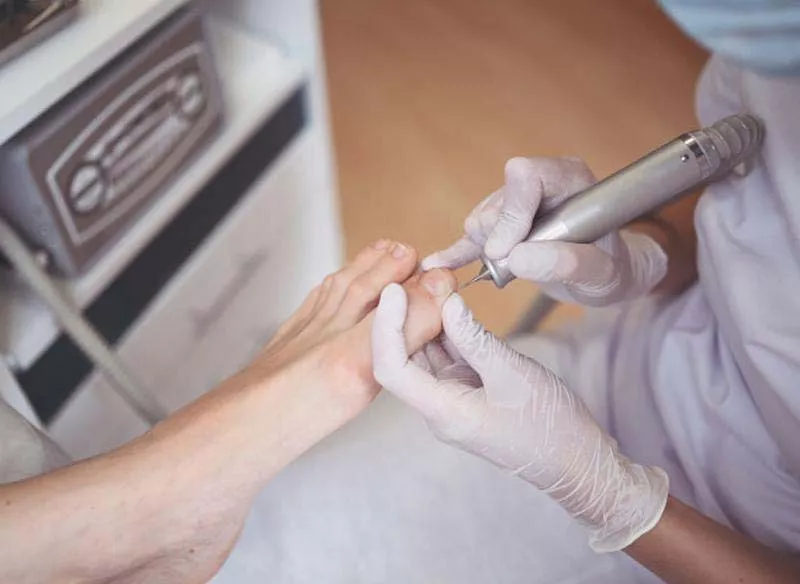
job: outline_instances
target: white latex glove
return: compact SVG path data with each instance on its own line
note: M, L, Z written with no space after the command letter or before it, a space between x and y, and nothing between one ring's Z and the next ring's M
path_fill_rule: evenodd
M384 290L373 326L374 377L388 390L421 413L438 439L479 455L546 492L589 529L592 548L602 552L623 549L656 525L665 507L668 493L668 477L662 469L635 464L619 453L616 442L600 428L580 398L571 393L557 376L536 362L520 354L485 330L474 318L458 295L452 296L443 307L445 338L439 345L432 344L410 361L405 346L403 331L407 308L406 294L401 286L393 285Z
M547 294L562 301L577 302L590 306L604 306L647 294L663 279L667 270L667 257L660 245L647 235L623 230L604 237L593 244L578 244L558 242L527 242L526 238L537 213L551 210L573 195L597 181L589 168L580 160L572 158L513 158L507 164L505 185L478 205L465 221L465 235L451 247L426 258L422 265L425 270L441 267L453 269L469 264L483 255L492 259L509 258L509 268L516 277L538 283Z

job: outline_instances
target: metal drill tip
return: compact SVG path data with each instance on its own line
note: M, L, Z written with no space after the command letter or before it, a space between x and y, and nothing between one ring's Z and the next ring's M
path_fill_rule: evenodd
M469 281L463 284L459 287L459 291L463 290L469 287L478 282L486 280L491 280L492 278L490 270L484 266L478 274L473 278Z

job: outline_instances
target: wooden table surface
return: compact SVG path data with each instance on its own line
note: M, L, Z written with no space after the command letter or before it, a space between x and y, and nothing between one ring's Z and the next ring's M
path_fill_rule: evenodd
M477 202L501 185L503 165L511 156L582 156L601 177L696 124L693 112L693 90L706 54L675 27L651 0L325 0L322 4L326 54L348 255L380 237L400 238L426 253L445 246L460 235L464 217ZM489 327L502 333L525 308L535 290L531 284L516 282L501 294L485 283L464 294L479 316ZM561 310L555 320L574 315L576 310Z

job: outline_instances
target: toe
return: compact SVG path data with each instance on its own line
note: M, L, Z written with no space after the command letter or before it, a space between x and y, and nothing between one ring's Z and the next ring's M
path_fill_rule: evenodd
M439 335L442 329L441 312L444 302L456 291L458 283L452 272L448 270L435 269L410 279L405 285L409 304L405 330L407 347L410 353L415 352Z
M361 250L354 259L338 272L328 277L329 285L325 303L327 307L333 307L333 313L337 310L352 282L373 268L377 262L389 255L396 243L389 240L381 239Z
M370 268L359 275L350 282L344 294L341 305L337 313L336 320L339 326L348 327L352 326L364 318L376 306L382 290L391 283L401 283L411 276L416 268L418 259L416 250L407 245L400 243L395 243L387 249L385 254L376 261Z

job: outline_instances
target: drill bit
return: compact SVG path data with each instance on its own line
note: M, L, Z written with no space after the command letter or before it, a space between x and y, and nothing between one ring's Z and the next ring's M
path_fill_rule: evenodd
M492 279L491 272L487 267L483 267L479 273L473 278L467 282L461 285L458 290L459 292L469 287L478 282Z

